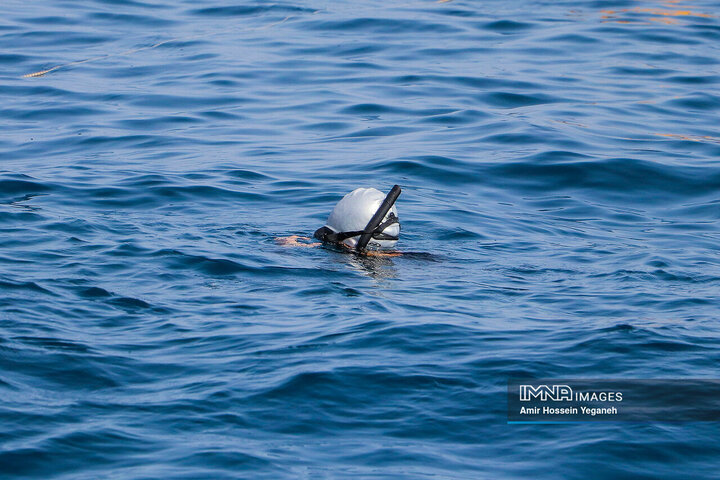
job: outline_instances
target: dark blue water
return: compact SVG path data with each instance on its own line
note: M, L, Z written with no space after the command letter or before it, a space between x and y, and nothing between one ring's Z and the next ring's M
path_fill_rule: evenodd
M253 2L141 0L8 1L0 7L0 477L46 479L252 478L629 479L719 478L720 449L717 423L507 425L505 390L508 377L717 378L720 355L719 295L720 285L720 7L716 2L548 1ZM360 185L387 189L397 182L405 189L397 204L404 229L398 248L419 255L365 260L329 250L279 247L274 237L314 232L341 196Z

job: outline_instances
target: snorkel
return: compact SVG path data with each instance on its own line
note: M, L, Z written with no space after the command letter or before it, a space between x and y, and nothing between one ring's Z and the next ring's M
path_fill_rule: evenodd
M399 222L394 204L401 192L401 188L396 184L386 196L374 188L359 188L348 194L336 205L328 219L326 225L315 232L314 237L324 242L341 245L352 249L358 253L365 253L369 246L380 248L392 248L397 241L400 230Z
M356 252L363 252L371 238L383 239L379 236L388 236L382 232L385 228L390 225L395 223L399 223L396 216L391 214L387 221L383 222L382 221L390 210L401 193L401 189L399 185L394 185L381 204L376 212L363 230L363 232L358 241L356 247ZM398 240L397 236L388 239Z

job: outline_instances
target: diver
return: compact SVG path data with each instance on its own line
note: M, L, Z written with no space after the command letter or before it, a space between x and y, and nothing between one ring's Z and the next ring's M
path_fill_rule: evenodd
M312 238L295 235L277 239L277 243L287 246L315 247L324 245L367 256L398 256L402 254L392 249L399 239L400 225L396 208L394 204L401 192L401 188L395 184L387 195L374 188L358 188L344 196L336 205L324 226L315 231L314 237L321 242L311 242Z

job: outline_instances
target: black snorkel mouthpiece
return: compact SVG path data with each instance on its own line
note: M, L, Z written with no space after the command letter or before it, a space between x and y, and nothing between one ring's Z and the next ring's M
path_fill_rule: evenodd
M401 187L398 185L394 185L381 204L364 229L356 245L356 252L363 252L366 248L374 233L394 204L401 193Z

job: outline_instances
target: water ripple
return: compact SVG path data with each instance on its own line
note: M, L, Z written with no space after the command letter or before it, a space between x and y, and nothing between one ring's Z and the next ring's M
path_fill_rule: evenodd
M713 424L557 425L550 428L506 424L506 382L509 377L714 378L719 360L716 298L720 281L720 135L717 131L720 13L714 2L585 2L581 4L410 0L402 2L182 2L126 0L7 3L0 27L3 167L0 171L0 469L1 478L73 479L118 478L633 478L676 479L679 471L699 480L716 478L718 450ZM328 248L287 248L276 237L313 234L342 195L361 185L387 190L396 182L404 187L398 205L402 226L399 258L362 258Z

